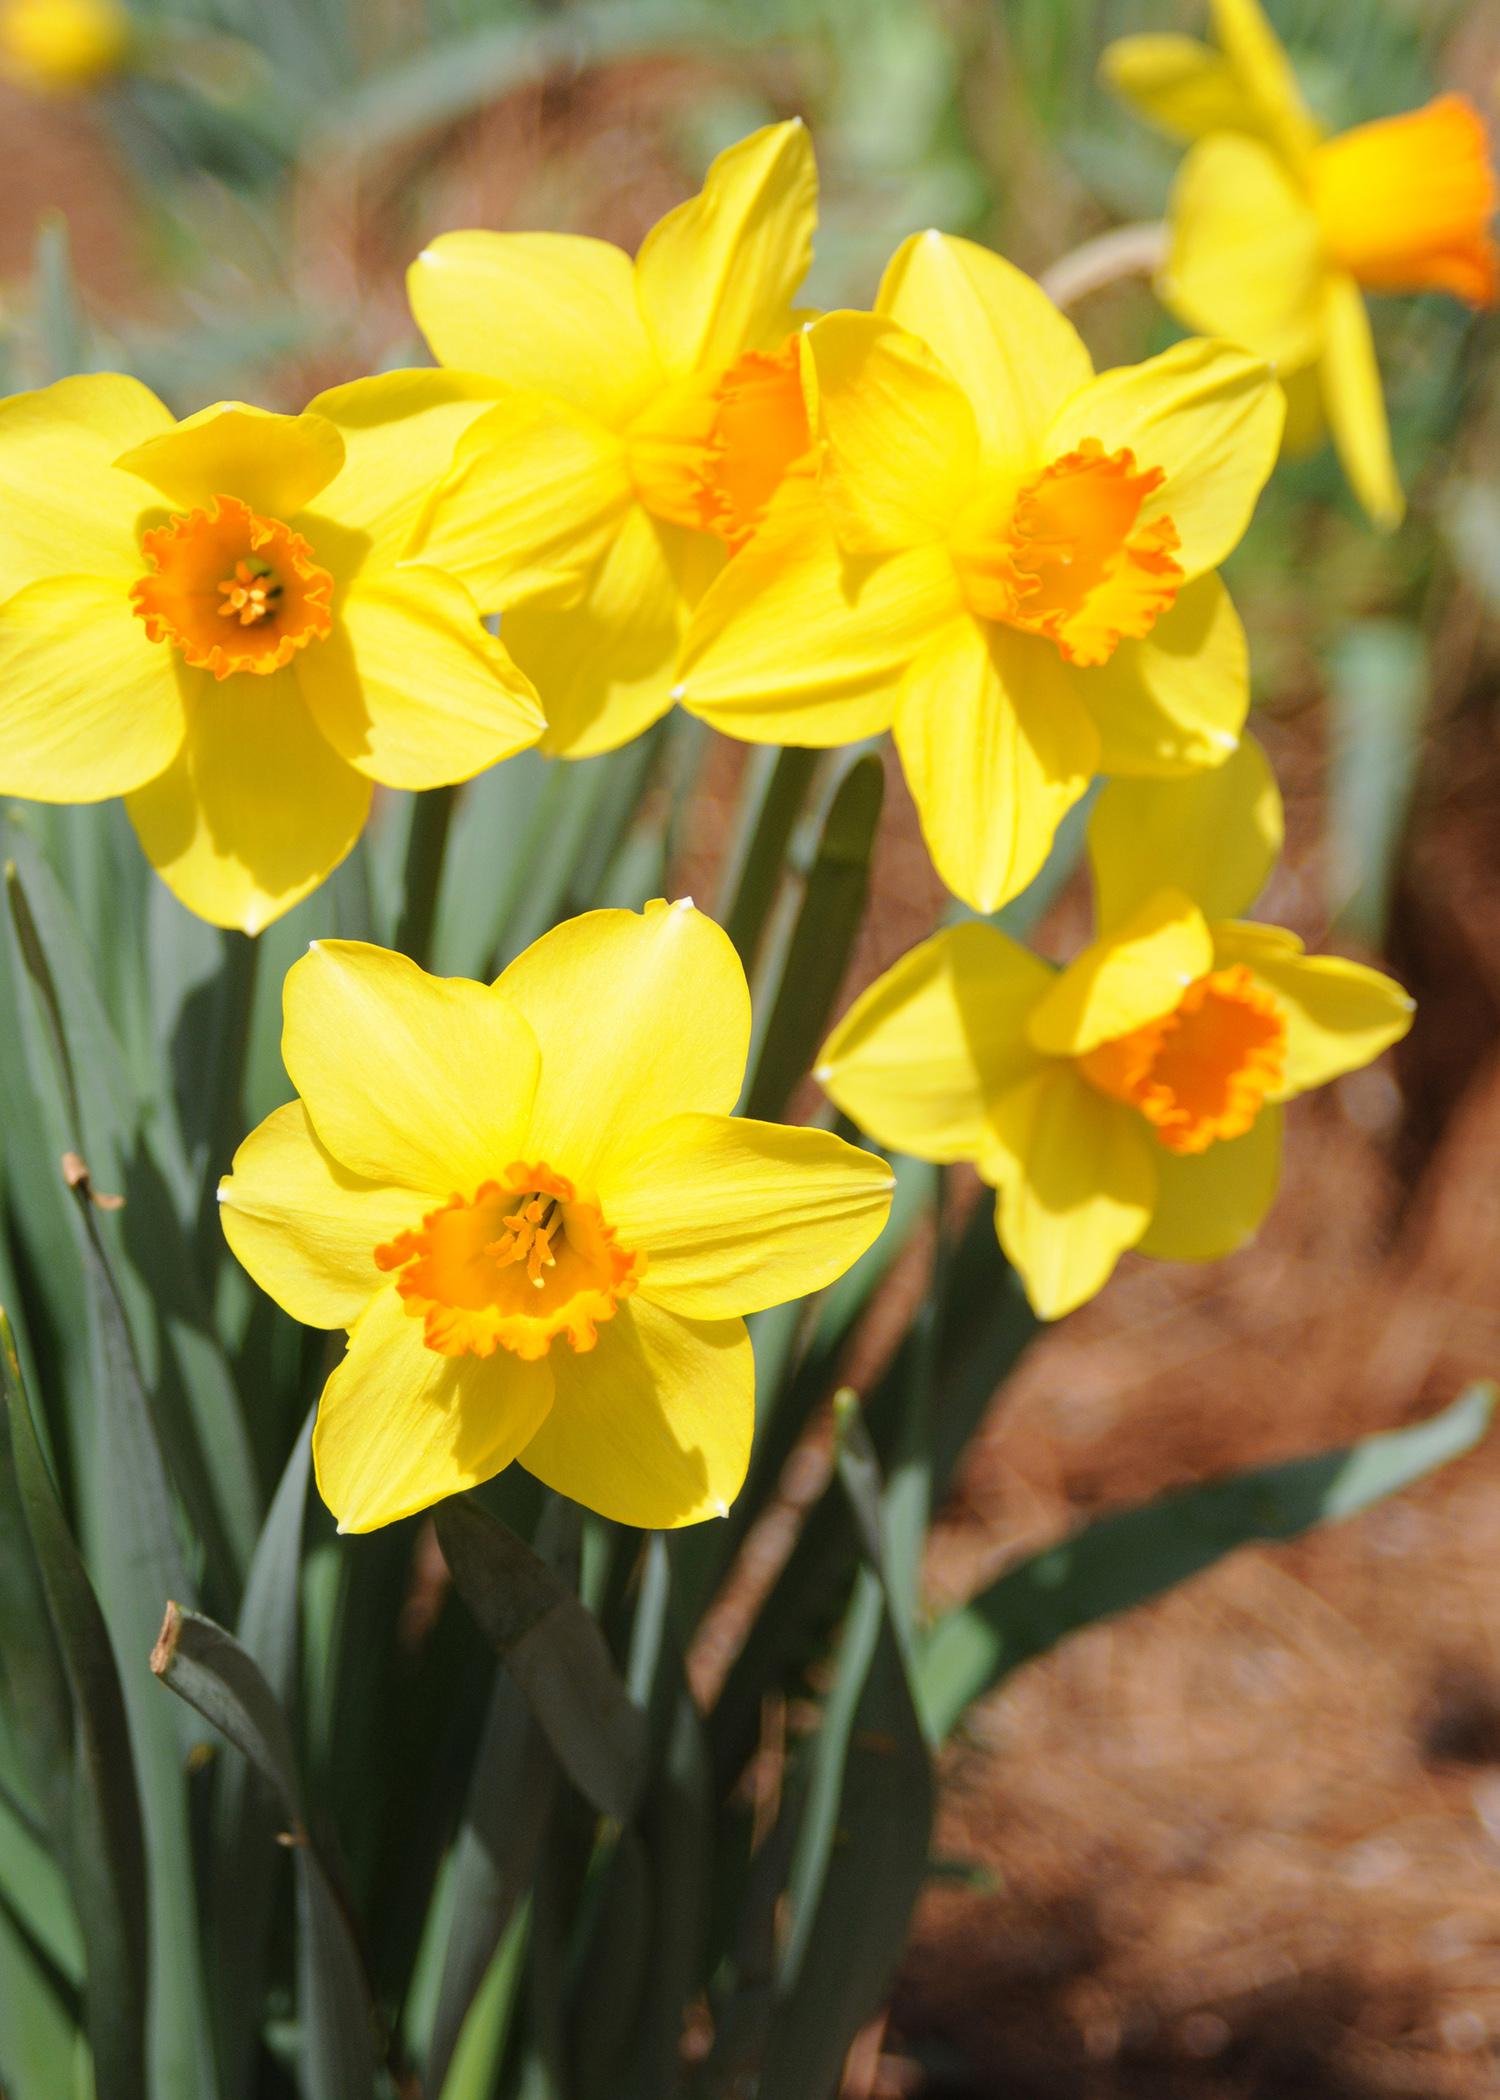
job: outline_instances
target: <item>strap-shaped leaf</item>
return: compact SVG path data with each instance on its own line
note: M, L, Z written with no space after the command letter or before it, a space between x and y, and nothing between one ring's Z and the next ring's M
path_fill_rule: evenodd
M880 756L868 751L848 765L829 804L795 924L774 976L775 990L753 1054L744 1111L752 1119L781 1116L796 1086L807 1075L824 1035L857 937L868 887L869 864L883 799L884 773ZM769 987L757 987L762 1009Z
M624 1819L632 1813L646 1769L646 1723L620 1681L597 1623L570 1589L522 1539L466 1496L441 1504L436 1517L438 1537L455 1581L484 1633L501 1656L568 1776L597 1810Z
M72 1704L72 1745L67 1864L85 1942L85 2016L98 2090L128 2100L145 2100L146 1866L133 1752L115 1660L102 1612L67 1524L38 1442L9 1327L0 1314L0 1367L16 1488L33 1548Z
M308 2100L370 2100L374 2092L377 2022L354 1934L332 1880L306 1829L300 1777L286 1717L258 1665L228 1631L198 1614L170 1607L150 1663L154 1673L241 1752L275 1793L291 1825L289 1835L297 1868L299 1997L304 2075Z
M1158 1596L1248 1543L1289 1539L1313 1527L1354 1516L1473 1449L1489 1428L1496 1397L1493 1386L1476 1384L1436 1416L1405 1429L1375 1434L1350 1447L1217 1480L1104 1519L1013 1567L978 1598L941 1620L929 1638L919 1669L920 1696L932 1730L940 1738L952 1731L968 1705L1023 1663L1047 1651L1070 1633Z

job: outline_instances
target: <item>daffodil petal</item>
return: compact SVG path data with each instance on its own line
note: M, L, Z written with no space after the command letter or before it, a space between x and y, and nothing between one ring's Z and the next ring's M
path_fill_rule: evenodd
M0 400L0 595L7 596L38 580L81 571L132 580L144 570L135 520L153 501L152 489L114 466L121 451L173 427L169 410L140 382L118 375L88 375Z
M403 556L435 486L451 466L458 440L469 425L494 405L498 388L480 375L412 369L359 379L319 394L307 410L334 426L344 446L343 465L320 492L309 517L297 520L321 560L342 582L356 571L383 567Z
M1191 139L1211 132L1257 127L1257 113L1227 60L1193 37L1173 33L1146 33L1123 37L1106 46L1099 69L1103 83L1144 118L1174 138Z
M1048 453L1055 457L1094 437L1110 452L1128 446L1142 469L1159 468L1166 478L1142 506L1141 521L1169 516L1181 541L1176 556L1189 578L1216 568L1240 540L1278 454L1285 414L1282 392L1266 362L1228 344L1194 337L1145 362L1101 374L1066 404L1045 442Z
M1337 272L1325 283L1325 326L1321 364L1322 398L1331 437L1353 492L1377 528L1390 531L1400 524L1406 505L1392 455L1389 425L1369 319L1361 291L1353 278Z
M1139 1242L1149 1223L1157 1195L1157 1147L1130 1112L1098 1092L1066 1065L1053 1065L1011 1092L995 1109L991 1147L980 1169L997 1188L997 1231L1004 1251L1021 1278L1035 1312L1044 1320L1057 1319L1095 1295L1109 1278L1121 1254Z
M1304 103L1293 67L1257 0L1211 0L1214 28L1225 55L1265 134L1295 163L1317 144L1318 131Z
M1063 970L1031 1012L1027 1031L1034 1049L1054 1057L1079 1057L1105 1041L1112 1041L1175 1009L1187 987L1214 967L1214 938L1202 913L1181 890L1158 889L1121 924L1089 946Z
M1092 362L1074 327L1033 280L996 254L970 241L929 231L905 240L885 269L874 312L902 325L925 341L968 398L977 419L985 450L992 460L1030 464L1046 430L1066 399L1092 378Z
M748 740L826 746L877 733L889 725L898 689L913 659L942 624L958 615L961 601L951 559L943 547L924 546L881 558L845 556L825 517L799 509L786 532L770 522L730 562L696 609L683 645L678 700L725 732Z
M540 396L512 394L469 425L461 434L450 470L434 492L411 538L408 557L439 567L460 579L485 611L507 609L518 597L579 582L605 553L635 501L620 442L603 424Z
M602 1210L623 1244L647 1257L638 1295L691 1318L717 1320L756 1311L818 1291L844 1273L878 1236L889 1212L894 1179L886 1162L823 1131L713 1115L678 1115L624 1147L600 1166L599 1187Z
M1154 894L1172 886L1189 895L1209 921L1228 919L1248 907L1269 877L1283 843L1283 810L1279 787L1261 746L1248 736L1221 766L1172 780L1111 780L1103 789L1089 817L1088 847L1094 882L1096 923L1102 935L1124 922Z
M346 1170L319 1141L301 1101L294 1101L274 1111L239 1145L230 1174L219 1183L220 1216L230 1249L260 1287L297 1321L321 1328L351 1327L387 1280L375 1263L373 1250L420 1223L423 1200L416 1192L364 1179Z
M285 519L306 507L339 471L345 454L339 431L318 413L289 416L238 403L220 403L205 409L122 453L115 465L150 483L176 508L210 508L218 496L233 495L259 514Z
M1079 673L1063 663L1050 643L960 616L944 625L912 665L900 690L894 721L895 739L933 863L949 889L979 912L989 913L1020 892L1040 869L1062 817L1086 790L1097 763L1098 739L1080 696Z
M411 1315L393 1287L375 1296L352 1330L347 1355L324 1386L314 1432L313 1455L319 1491L343 1532L360 1533L379 1528L492 1478L520 1454L544 1424L555 1392L550 1361L524 1361L501 1348L488 1358L442 1356L424 1345L422 1320Z
M418 325L439 363L457 370L481 373L516 389L530 390L565 403L615 430L622 429L664 379L636 301L634 265L622 250L604 241L569 234L477 231L445 232L425 248L408 274L409 299Z
M636 260L635 279L640 309L663 366L677 374L731 363L747 350L774 348L792 326L791 302L810 265L817 206L817 174L809 134L799 120L764 127L719 154L709 168L701 192L666 215L645 237Z
M916 335L874 315L840 311L815 324L808 338L816 374L821 437L820 489L840 543L853 554L882 553L945 539L975 480L978 438L974 413L966 397Z
M1234 1252L1253 1238L1274 1201L1279 1186L1283 1148L1283 1111L1273 1104L1262 1107L1249 1131L1240 1137L1211 1143L1201 1154L1177 1155L1164 1146L1157 1146L1157 1196L1150 1224L1138 1245L1140 1253L1167 1260L1215 1260Z
M1174 775L1220 766L1239 740L1249 708L1249 658L1245 633L1225 587L1211 572L1191 582L1145 638L1123 640L1106 663L1089 668L1077 683L1100 738L1099 770L1110 775Z
M551 755L582 758L618 748L639 735L671 708L679 647L687 614L675 559L683 539L702 537L656 520L638 505L632 505L581 590L517 603L504 612L502 633L518 664L532 679L547 718L541 747Z
M1157 287L1163 299L1190 327L1241 345L1256 355L1295 369L1317 356L1322 342L1324 257L1320 231L1308 199L1274 151L1254 137L1219 132L1194 145L1180 167L1169 202L1169 253Z
M215 924L257 933L319 885L352 847L363 828L370 801L370 784L344 762L316 728L289 669L262 676L240 673L218 683L203 672L179 672L186 702L186 733L177 756L165 771L127 796L127 809L141 845L162 879L191 911Z
M1214 928L1216 962L1243 962L1276 999L1287 1027L1284 1079L1271 1098L1285 1101L1368 1064L1409 1032L1415 1010L1414 1000L1395 980L1371 968L1340 957L1277 952L1256 937L1262 929L1221 923Z
M985 1147L990 1105L1028 1074L1037 1059L1024 1034L1027 1014L1053 982L1050 966L992 927L971 920L940 932L905 955L862 993L828 1038L814 1075L837 1107L884 1147L938 1162L976 1159Z
M0 605L0 794L60 802L90 802L129 792L168 767L183 741L184 712L170 651L149 639L118 578L62 575L33 583Z
M555 1369L556 1397L552 1412L520 1456L523 1467L552 1489L619 1523L647 1529L670 1529L727 1513L745 1478L753 1432L754 1364L748 1333L741 1320L691 1321L635 1295L599 1326L596 1347L578 1355L556 1347L548 1360Z
M533 688L502 645L482 626L477 608L464 586L437 568L407 563L354 583L340 603L332 632L295 660L295 675L319 729L350 767L386 785L419 790L466 778L536 742L545 722Z
M469 1200L481 1183L499 1176L524 1153L524 1141L537 1083L539 1052L533 1033L511 1002L491 988L468 980L431 977L403 955L358 942L319 941L290 968L283 987L283 1059L320 1141L347 1170L370 1181L393 1183L441 1200L456 1192Z
M527 1021L541 1049L541 1067L526 1156L544 1161L588 1190L602 1160L615 1147L682 1111L728 1114L740 1094L749 1044L750 1008L744 969L726 933L684 899L672 905L657 900L640 912L612 909L589 912L557 926L517 957L497 980L497 989Z

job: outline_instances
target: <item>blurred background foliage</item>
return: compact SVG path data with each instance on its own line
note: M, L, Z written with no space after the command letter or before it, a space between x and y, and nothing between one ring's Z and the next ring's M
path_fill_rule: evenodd
M0 2068L14 2100L93 2091L82 2033L128 2065L133 2004L149 2009L151 2100L428 2093L432 2100L666 2100L686 2004L693 2100L986 2092L984 2060L1047 2094L1082 2090L1073 2066L927 2036L941 1986L896 1999L903 2043L844 2050L879 2005L919 1886L984 1903L996 1885L930 1835L930 1758L976 1695L1077 1628L1176 1584L1237 1546L1350 1514L1471 1447L1485 1424L1480 1400L1405 1431L1497 1355L1497 1321L1360 1403L1301 1415L1262 1448L1212 1426L1225 1386L1199 1382L1189 1459L1082 1493L1067 1519L1136 1502L1059 1553L1022 1524L937 1571L938 1616L923 1603L923 1540L1031 1327L966 1186L905 1166L891 1231L845 1286L757 1322L761 1431L750 1491L727 1525L655 1546L557 1511L514 1480L438 1528L469 1613L456 1607L430 1527L342 1543L307 1497L305 1415L329 1359L221 1258L211 1192L240 1135L288 1093L277 1046L281 976L315 932L401 940L445 971L484 974L569 911L690 888L729 924L756 982L755 1111L815 1110L798 1083L829 1015L944 909L898 789L874 755L744 755L673 719L625 754L568 768L526 754L458 797L440 877L409 797L383 796L367 839L326 888L250 946L191 921L148 872L119 809L5 812L10 895L0 973L10 1041L0 1065L0 1297L16 1324L0 1541L0 1625L51 1628L55 1640L0 1642ZM1176 157L1097 87L1097 54L1118 33L1203 26L1196 0L205 0L135 4L113 68L89 84L41 83L11 52L0 110L0 384L12 390L89 368L134 371L181 413L233 395L293 409L320 386L420 359L401 274L426 237L463 224L587 231L632 245L732 138L793 111L812 124L824 189L811 303L865 303L897 241L929 222L988 242L1037 273L1097 231L1160 214ZM1369 533L1327 452L1282 466L1228 572L1251 637L1259 723L1288 788L1293 840L1268 913L1396 961L1425 1016L1398 1069L1337 1102L1389 1175L1293 1183L1306 1239L1391 1241L1500 1040L1494 710L1500 583L1495 322L1434 299L1376 302L1376 325L1412 516L1390 540ZM1461 85L1489 108L1500 52L1493 0L1269 0L1314 106L1337 129ZM1146 356L1177 333L1142 283L1091 293L1076 315L1099 365ZM1059 953L1078 940L1077 826L1006 923ZM180 1708L141 1667L167 1595L236 1629L254 1674L190 1617L158 1660ZM594 1705L558 1713L527 1640L548 1620ZM1192 2093L1280 2095L1287 2086L1198 2049ZM1424 2059L1413 2085L1312 2085L1309 2092L1468 2092ZM125 1691L118 1707L70 1537L100 1598ZM79 2003L84 1976L113 1976L109 2033ZM1287 1456L1397 1427L1347 1460ZM133 1764L145 1823L143 1861L118 1779ZM267 1835L308 1825L294 1875ZM390 2049L378 2088L366 2060L372 2012ZM1156 1498L1231 1467L1254 1468L1226 1487ZM76 1148L92 1181L65 1187L55 1163ZM1088 2047L1096 2082L1130 2050Z

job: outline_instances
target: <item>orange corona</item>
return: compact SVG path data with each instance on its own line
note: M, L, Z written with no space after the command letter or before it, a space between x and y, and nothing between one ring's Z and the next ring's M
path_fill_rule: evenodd
M220 495L209 510L193 510L143 535L142 546L152 571L132 585L131 600L151 639L174 646L188 665L209 670L220 681L237 672L265 674L284 667L299 650L330 632L333 577L316 563L307 540L279 521L260 517L239 499Z
M641 1256L620 1247L596 1204L580 1197L572 1182L541 1163L514 1162L500 1180L484 1182L468 1200L456 1193L424 1217L420 1226L373 1250L375 1263L383 1271L399 1270L395 1285L410 1313L423 1319L426 1344L441 1356L491 1356L498 1347L529 1361L544 1357L557 1337L564 1334L577 1353L594 1347L598 1328L635 1289L643 1266Z
M1272 1089L1280 1083L1285 1069L1286 1023L1273 997L1255 983L1247 968L1235 965L1194 981L1173 1011L1086 1053L1078 1062L1085 1077L1099 1090L1140 1110L1166 1148L1180 1154L1199 1154L1215 1141L1247 1133Z
M810 461L811 442L795 337L774 352L749 351L718 374L696 375L666 390L626 433L627 460L640 501L658 518L716 535L735 550L752 535L788 474Z
M1142 505L1164 484L1161 468L1140 469L1129 447L1109 453L1091 437L1023 484L1017 496L998 505L983 504L958 526L954 542L955 565L970 608L977 615L1051 640L1066 661L1085 667L1105 663L1124 638L1143 639L1174 601L1184 572L1175 557L1181 542L1174 523L1165 515L1141 524Z

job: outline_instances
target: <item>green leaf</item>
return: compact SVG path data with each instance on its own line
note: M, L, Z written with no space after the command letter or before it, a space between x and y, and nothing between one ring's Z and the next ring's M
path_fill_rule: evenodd
M1014 1567L975 1600L939 1621L926 1644L919 1671L920 1698L936 1737L950 1734L967 1707L1021 1664L1044 1653L1070 1633L1158 1596L1248 1543L1289 1539L1315 1526L1352 1517L1473 1449L1488 1431L1496 1399L1494 1387L1476 1384L1436 1416L1409 1428L1376 1434L1351 1447L1217 1480L1102 1520Z
M880 1579L867 1567L861 1570L823 1723L813 1749L815 1772L806 1815L809 1841L800 1851L792 1901L800 1895L759 2090L780 2100L830 2100L850 2044L880 2003L905 1943L909 1922L926 1873L935 1791L931 1762Z
M1339 926L1346 933L1375 948L1383 942L1402 837L1422 755L1421 731L1429 690L1426 643L1417 628L1392 620L1367 620L1347 626L1339 637L1331 663L1332 760L1329 787L1329 887Z
M154 1673L241 1752L275 1793L291 1824L290 1839L297 1872L299 1997L307 2100L373 2100L377 2023L357 1944L333 1881L306 1828L301 1783L290 1731L281 1707L257 1664L228 1632L202 1616L171 1605L150 1662Z
M275 1842L278 1826L268 1787L245 1758L217 1760L210 1827L211 1859L207 1881L211 1958L209 1969L225 2088L232 2096L248 2092L256 2052L276 1881L283 1857ZM311 1420L297 1438L256 1548L238 1622L238 1638L283 1711L290 1711L297 1693L299 1580L304 1519L311 1465Z
M796 746L778 750L773 747L749 747L741 796L739 832L728 857L722 892L724 903L718 915L748 974L754 971L762 939L783 879L788 848L822 754Z
M85 2016L99 2093L125 2100L145 2100L146 1864L131 1738L108 1631L80 1555L68 1529L41 1451L8 1324L0 1314L0 1365L16 1484L55 1634L72 1707L72 1749L67 1864L85 1944Z
M454 1848L448 1893L451 1916L427 2066L429 2089L446 2093L464 2035L465 2081L478 2077L479 2039L465 2032L527 1890L545 1834L557 1765L512 1677L498 1669L485 1728L472 1769L463 1822ZM497 2050L502 2047L509 2024L485 2022ZM498 2069L498 2055L491 2066L491 2079Z
M575 1595L523 1540L465 1496L443 1503L436 1513L438 1539L458 1587L485 1634L501 1656L568 1776L597 1810L624 1819L632 1812L645 1774L646 1725L617 1676L599 1627Z
M826 1030L859 930L868 886L869 862L883 799L884 771L880 756L867 752L848 765L833 794L805 886L801 907L776 974L776 990L753 1057L744 1111L751 1118L774 1118L782 1113L795 1088L809 1070Z

